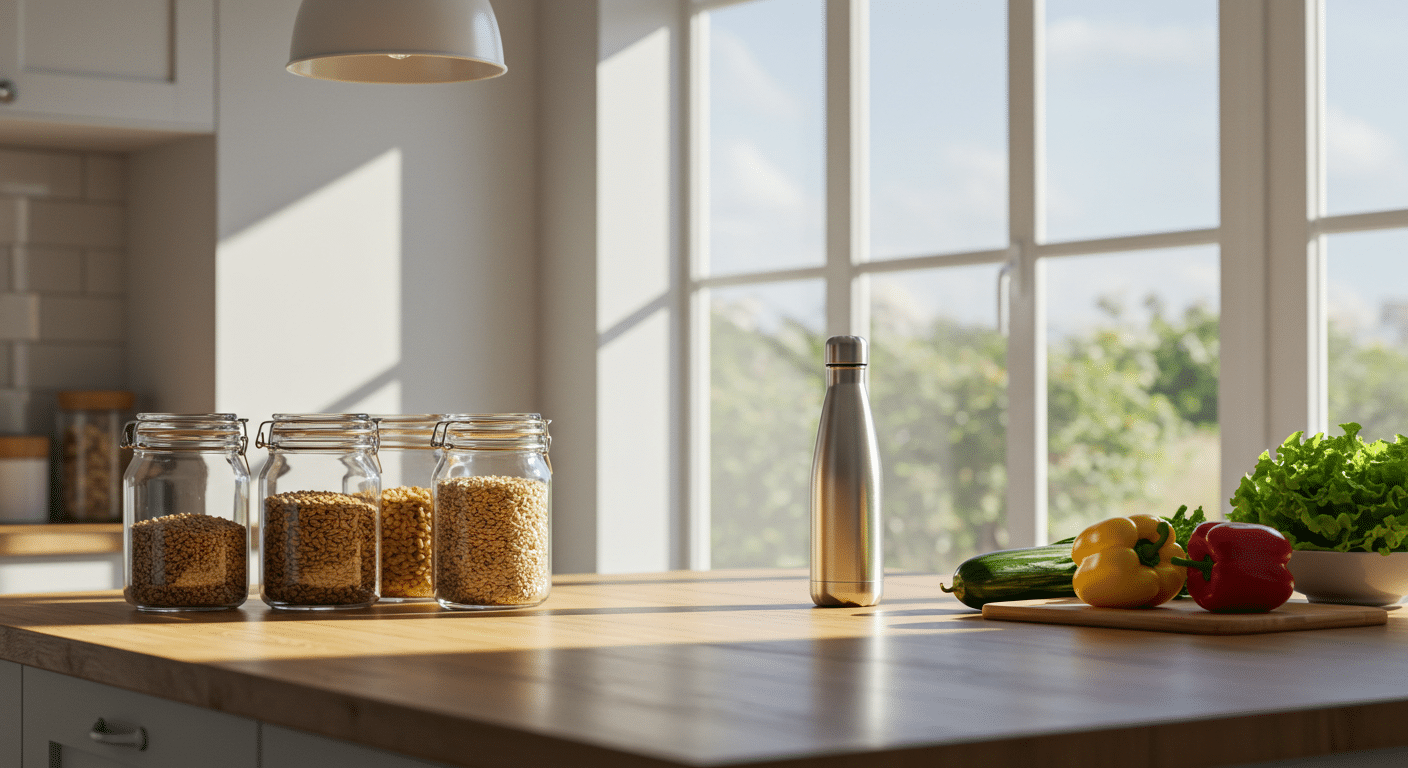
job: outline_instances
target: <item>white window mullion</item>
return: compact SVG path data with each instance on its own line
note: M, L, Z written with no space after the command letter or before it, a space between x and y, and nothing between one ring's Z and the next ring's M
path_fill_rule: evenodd
M1009 93L1009 227L1014 256L1010 294L1010 328L1008 341L1007 518L1009 545L1019 548L1047 542L1047 403L1044 263L1038 258L1035 245L1043 239L1043 115L1044 111L1042 42L1044 21L1044 0L1009 0L1008 49Z
M679 275L686 298L680 342L684 351L682 383L686 415L682 422L682 505L686 519L682 528L684 567L694 571L711 569L710 426L710 290L696 287L697 281L708 274L710 193L708 152L709 142L709 50L710 18L707 12L692 13L689 0L679 1L687 34L683 59L683 118L685 150L684 177L680 187L683 198L686 264Z
M1267 16L1265 0L1223 0L1219 5L1220 221L1220 340L1218 405L1221 455L1220 480L1223 513L1231 509L1228 500L1247 471L1270 444L1269 409L1268 300L1267 217L1268 121L1266 84Z
M1323 247L1312 223L1321 212L1320 110L1321 4L1316 0L1280 0L1266 3L1267 33L1267 221L1268 285L1267 347L1269 354L1267 389L1269 393L1266 444L1275 445L1295 430L1318 431L1326 429L1326 369Z
M868 161L869 147L869 54L869 0L827 0L826 13L826 260L825 264L827 335L869 334L867 278L856 273L855 265L868 261L869 237Z

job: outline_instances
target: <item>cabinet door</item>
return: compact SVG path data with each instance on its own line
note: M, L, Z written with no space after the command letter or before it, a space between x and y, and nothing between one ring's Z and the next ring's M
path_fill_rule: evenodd
M258 757L258 722L28 667L23 669L23 768L109 766L139 766L145 768L185 768L192 765L213 768L256 768ZM145 734L145 747L99 743L89 735L96 730L104 730L110 735ZM96 727L100 717L104 723L102 729Z
M262 724L261 768L307 768L311 766L337 766L341 768L450 768L440 763L432 763L281 727Z
M214 0L0 0L0 78L14 82L17 94L13 101L0 104L0 118L178 131L213 131L214 53Z
M0 661L0 768L19 768L21 764L21 722L22 702L21 665L5 661Z

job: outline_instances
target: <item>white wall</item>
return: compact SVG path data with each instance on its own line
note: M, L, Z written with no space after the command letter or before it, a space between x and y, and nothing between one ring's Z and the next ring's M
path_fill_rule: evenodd
M598 570L605 572L659 571L681 566L679 484L675 393L678 387L678 324L682 297L675 291L679 244L678 207L678 91L681 36L678 3L667 0L604 0L601 5L597 110L598 138L597 369L598 391Z
M538 208L542 272L541 389L544 414L552 419L554 480L554 570L560 574L597 571L597 506L596 252L596 81L598 0L552 0L552 12L541 15L539 33L541 64L539 153L541 180Z
M216 260L215 407L260 420L277 411L540 411L537 394L539 293L536 251L536 3L499 0L494 5L504 39L509 74L484 82L419 86L345 84L294 77L283 70L298 0L227 0L220 5L217 132L219 241Z
M559 572L590 571L606 573L661 570L684 566L679 460L680 345L681 285L678 272L680 159L678 136L681 23L675 0L554 0L541 28L543 192L541 206L544 270L543 392L545 405L555 417L555 567Z

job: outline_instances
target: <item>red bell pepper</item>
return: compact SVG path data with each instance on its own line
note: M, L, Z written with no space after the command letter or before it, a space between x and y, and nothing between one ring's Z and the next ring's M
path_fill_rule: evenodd
M1224 613L1253 613L1270 611L1288 600L1294 589L1293 577L1286 566L1292 552L1292 545L1281 533L1265 525L1236 522L1206 522L1197 527L1188 542L1188 558L1174 558L1171 562L1188 567L1187 588L1196 603L1208 611Z

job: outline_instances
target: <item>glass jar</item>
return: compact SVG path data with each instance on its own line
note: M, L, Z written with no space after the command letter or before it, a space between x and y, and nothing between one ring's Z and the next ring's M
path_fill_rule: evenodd
M250 542L248 512L250 474L244 455L247 442L245 421L232 414L183 414L143 413L125 427L121 444L134 452L123 478L124 548L124 597L140 611L161 612L235 609L246 600L249 589L248 566Z
M381 600L389 602L429 601L434 598L432 575L432 498L433 476L442 452L431 444L437 424L448 417L440 414L386 415L373 415L378 428L378 457L382 475L380 519Z
M504 609L537 605L547 599L551 586L551 469L548 457L549 444L548 421L537 414L474 414L439 423L434 443L445 451L434 477L434 584L436 600L445 608L480 610Z
M50 439L46 436L0 436L0 523L43 523L49 520L50 463Z
M120 447L123 426L135 402L134 393L123 391L65 391L58 393L58 431L60 446L61 505L63 518L72 522L116 522L122 519L122 476L130 455Z
M259 474L261 577L261 598L273 608L300 610L358 609L375 603L379 596L379 522L380 476L376 453L376 425L366 414L277 414L259 427L255 445L268 448L268 458Z

